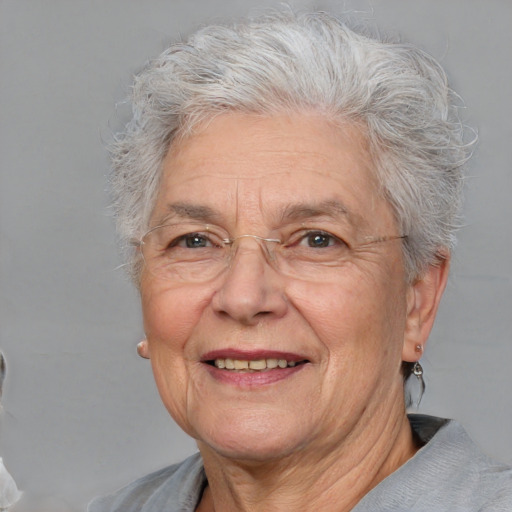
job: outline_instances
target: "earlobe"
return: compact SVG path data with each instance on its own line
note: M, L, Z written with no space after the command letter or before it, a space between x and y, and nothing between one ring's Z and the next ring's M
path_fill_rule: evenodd
M137 352L140 357L146 359L150 359L149 350L147 339L144 339L137 344Z
M402 361L417 362L421 357L430 332L447 282L450 259L449 255L444 255L434 264L430 265L422 275L409 287L407 298L407 314L402 357Z

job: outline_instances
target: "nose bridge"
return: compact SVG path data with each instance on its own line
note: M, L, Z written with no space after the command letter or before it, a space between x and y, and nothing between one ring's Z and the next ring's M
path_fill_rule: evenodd
M286 301L283 290L280 284L281 280L273 268L269 267L273 257L268 245L273 246L280 241L276 239L268 239L255 235L242 235L229 240L231 250L230 255L229 266L213 302L215 309L219 312L226 314L237 321L248 325L259 321L262 315L283 315L286 310Z
M231 267L238 255L241 256L245 254L249 254L256 250L255 245L257 245L263 254L267 262L271 264L274 262L275 258L275 251L274 251L276 244L281 243L280 239L265 238L258 235L248 234L243 234L229 240L230 248L230 253L228 265Z

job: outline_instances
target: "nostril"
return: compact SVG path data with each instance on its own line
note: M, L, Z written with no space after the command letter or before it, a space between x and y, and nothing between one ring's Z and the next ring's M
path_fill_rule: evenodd
M265 318L269 318L273 315L279 317L285 314L287 307L287 302L284 295L284 281L256 251L252 250L250 252L236 255L227 271L220 276L211 302L215 312L223 318L230 318L244 325L255 325Z

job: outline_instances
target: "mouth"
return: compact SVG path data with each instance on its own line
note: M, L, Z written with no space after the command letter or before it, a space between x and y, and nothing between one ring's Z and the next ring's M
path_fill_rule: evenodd
M217 358L204 361L208 364L218 369L236 372L244 372L248 373L261 372L278 369L292 368L310 362L307 360L289 360L281 358L242 359L232 358L226 357L228 358Z
M211 352L203 355L201 361L209 371L210 375L221 382L243 387L247 386L251 387L275 383L296 374L308 366L311 361L302 355L284 352L260 350L250 351L243 351L232 349L225 349Z

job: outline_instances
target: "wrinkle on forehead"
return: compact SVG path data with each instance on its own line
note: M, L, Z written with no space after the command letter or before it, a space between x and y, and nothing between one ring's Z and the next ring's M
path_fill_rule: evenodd
M315 145L314 140L338 143L337 139L351 145L352 150L346 153L344 165L359 170L362 166L369 167L373 164L364 127L355 121L345 122L338 120L334 122L326 116L315 112L309 112L271 116L234 112L230 112L210 119L196 127L193 133L172 143L164 160L164 170L170 172L184 164L189 171L207 170L212 163L216 164L215 173L221 179L225 167L230 177L234 177L231 173L236 164L246 165L248 152L261 156L278 172L294 172L297 163L299 169L322 173L332 164L331 152L322 151L324 144ZM268 176L272 171L266 168L261 175L237 177L244 180ZM293 128L305 121L311 131L303 133ZM204 147L204 151L201 155L194 151L192 157L189 150L191 145ZM224 130L225 124L233 121L234 129L228 127L228 133ZM238 141L234 145L229 133L230 129ZM301 166L306 162L311 163L305 168ZM246 138L237 136L246 133ZM273 123L269 130L268 122ZM221 165L226 160L226 166Z
M160 213L167 209L165 203L184 202L197 208L189 216L201 221L207 218L213 223L216 218L226 225L236 223L278 227L287 221L326 218L327 222L340 220L355 227L369 226L370 222L388 216L383 214L382 199L369 152L365 135L358 125L334 126L321 116L255 117L244 114L227 114L221 116L172 147L164 161ZM206 205L210 210L197 210Z
M301 201L278 204L271 210L265 207L264 200L260 192L258 199L259 211L274 228L291 223L302 222L315 219L324 219L333 222L343 222L347 221L351 224L361 224L365 222L361 215L351 211L342 201L334 198L318 201ZM198 203L181 201L174 203L167 204L165 218L160 220L161 223L176 219L202 222L206 224L225 224L231 215L228 209L219 207L218 209ZM246 205L241 206L240 195L235 193L234 210L235 214L234 223L237 224L240 218L247 216Z

